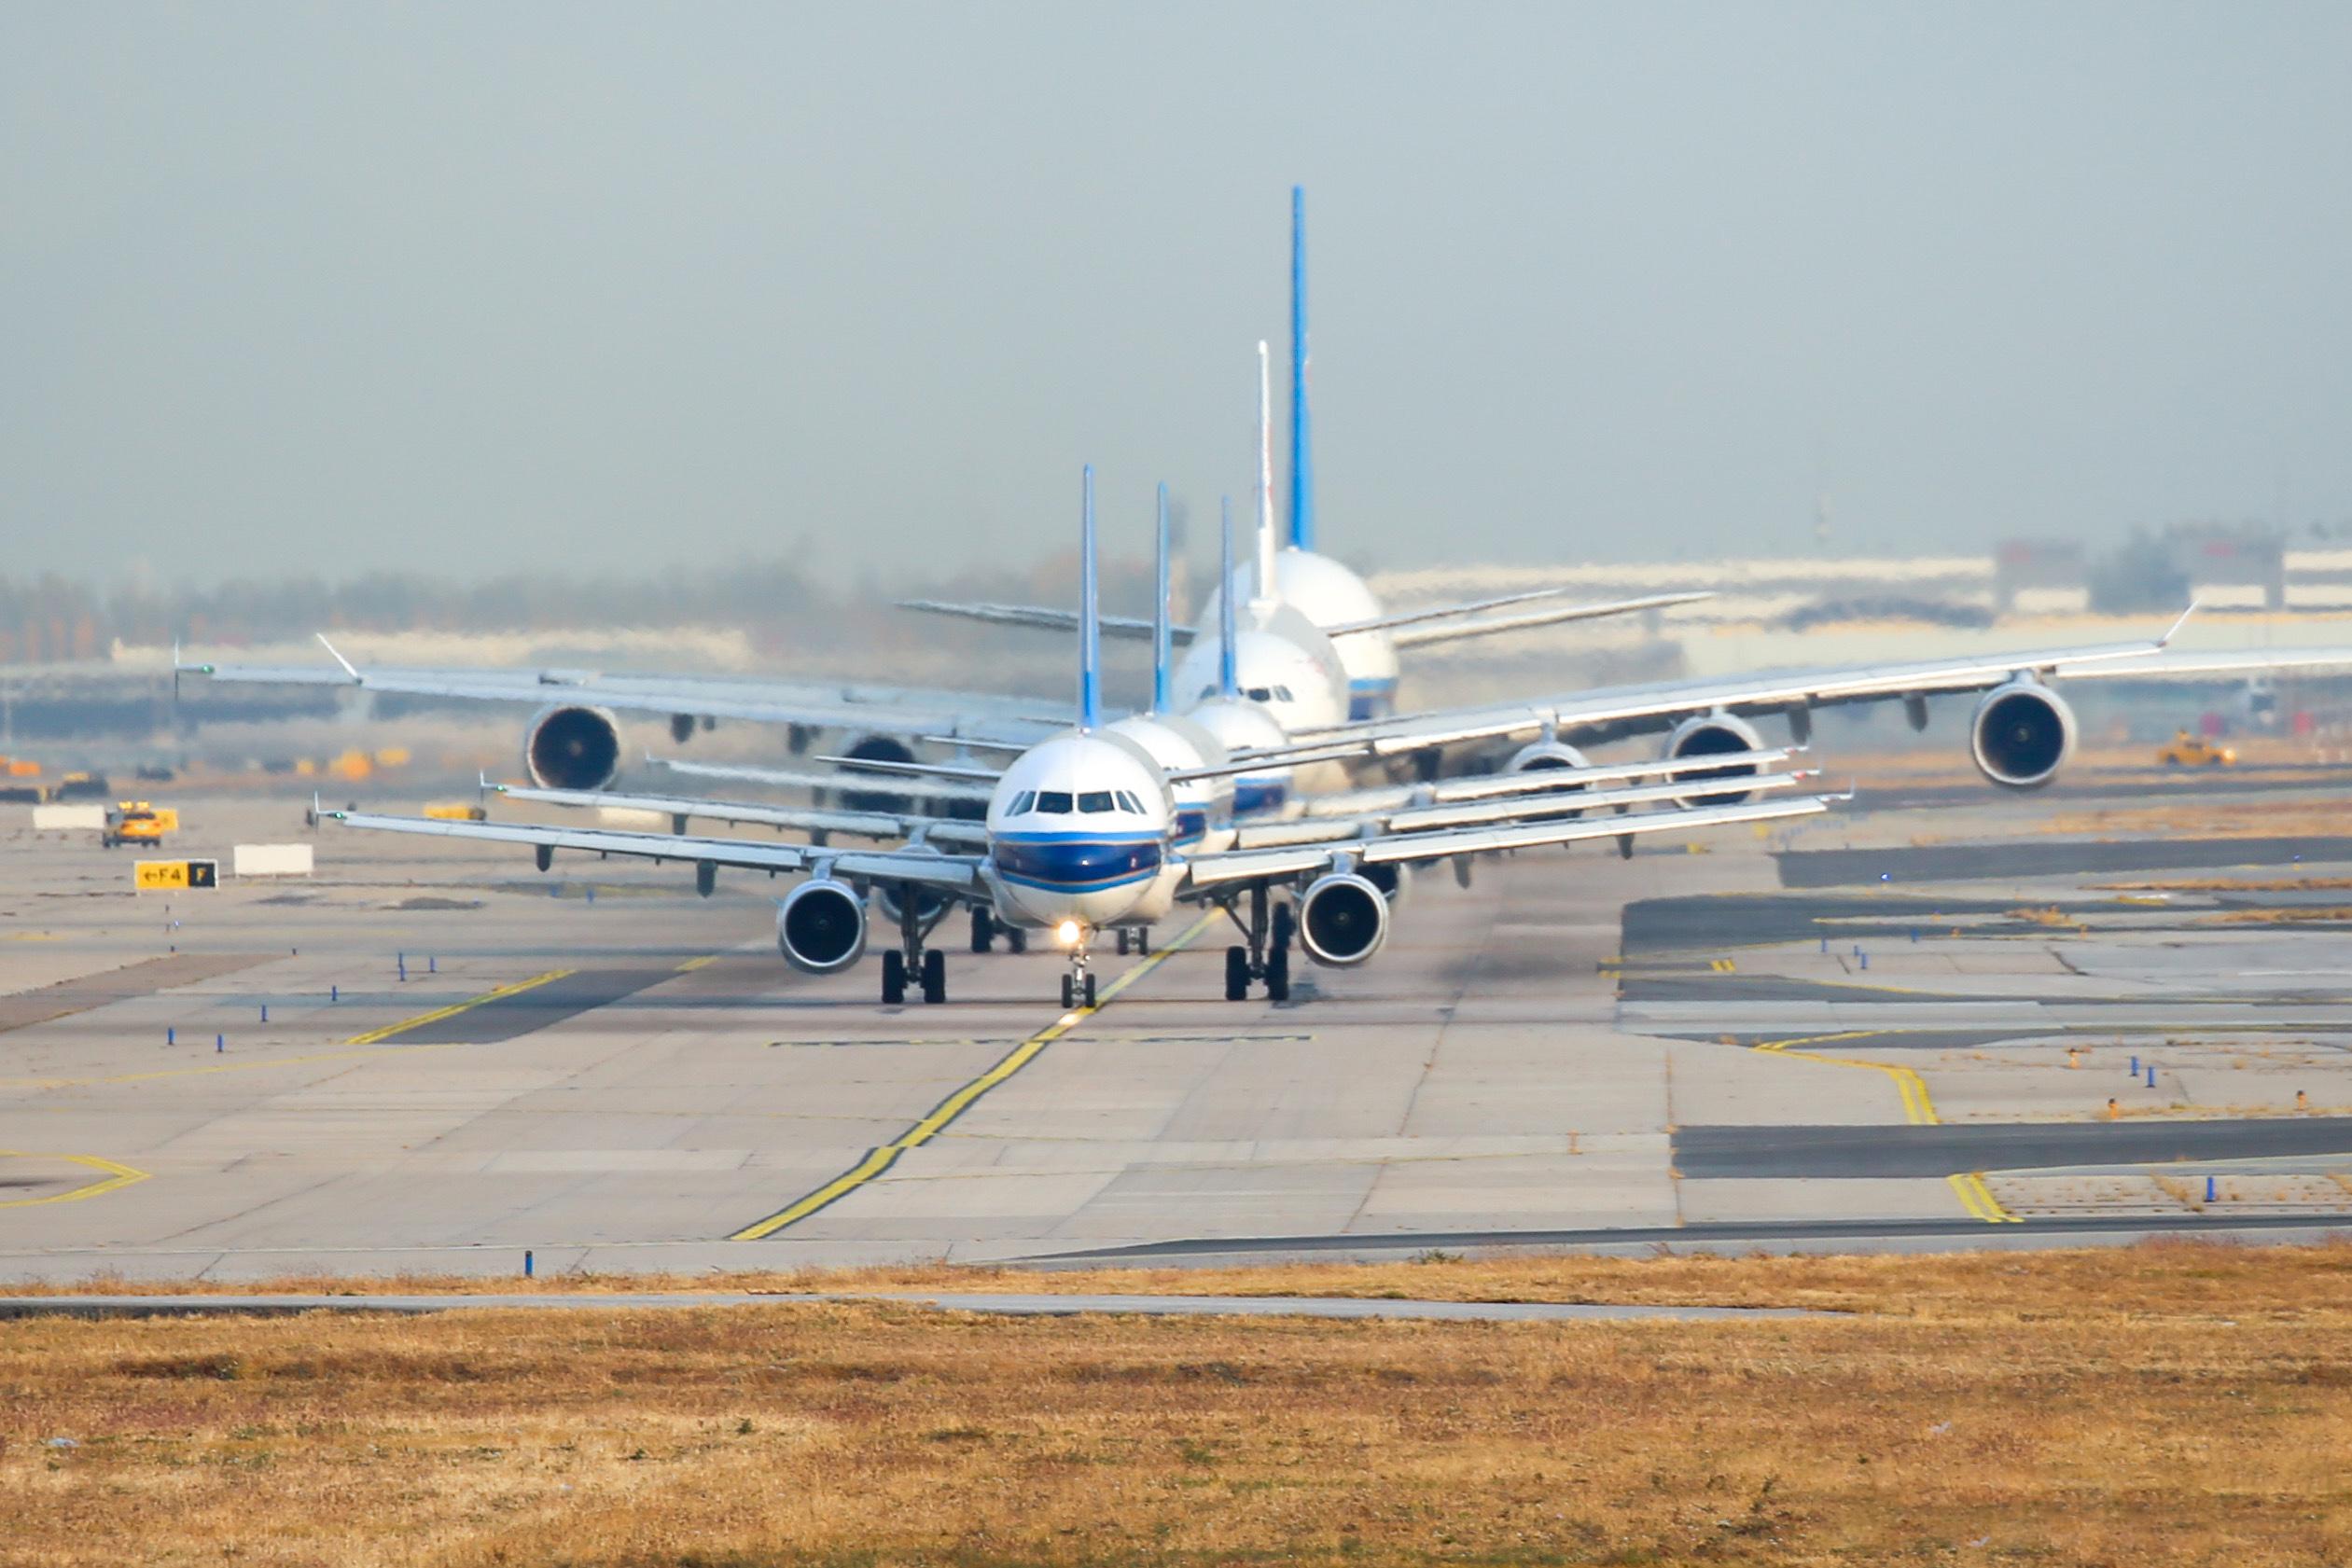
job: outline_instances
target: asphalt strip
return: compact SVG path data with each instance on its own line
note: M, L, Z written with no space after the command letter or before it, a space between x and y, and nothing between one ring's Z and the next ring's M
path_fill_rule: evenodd
M103 1318L218 1315L286 1315L313 1311L420 1314L477 1310L653 1311L853 1302L907 1305L1010 1316L1130 1315L1265 1317L1462 1322L1661 1321L1822 1318L1842 1314L1789 1309L1272 1297L870 1293L696 1294L689 1293L541 1294L481 1295L94 1295L0 1297L0 1319L60 1316Z

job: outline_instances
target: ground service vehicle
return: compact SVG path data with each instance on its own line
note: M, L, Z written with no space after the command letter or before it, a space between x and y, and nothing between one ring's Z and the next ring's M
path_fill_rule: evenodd
M111 848L125 844L143 845L160 845L168 826L174 826L146 801L121 801L107 811L105 826L102 831L102 846Z
M2238 759L2234 749L2216 742L2204 736L2181 728L2171 742L2160 748L2157 760L2162 764L2169 766L2234 766Z

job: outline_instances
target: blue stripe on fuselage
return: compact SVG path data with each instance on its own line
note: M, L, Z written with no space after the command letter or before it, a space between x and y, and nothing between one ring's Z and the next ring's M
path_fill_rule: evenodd
M1352 721L1388 716L1393 711L1398 681L1392 678L1383 679L1361 679L1350 681L1349 715Z
M1164 840L1153 834L1090 834L1081 832L1000 835L992 842L992 858L999 875L1009 881L1051 891L1098 891L1148 879L1161 869L1165 853Z
M1288 796L1287 780L1255 780L1244 778L1236 781L1234 794L1234 808L1237 814L1276 808L1283 804Z

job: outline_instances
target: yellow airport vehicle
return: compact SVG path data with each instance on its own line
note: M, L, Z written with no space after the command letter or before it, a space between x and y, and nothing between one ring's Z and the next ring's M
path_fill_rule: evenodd
M134 887L141 892L187 889L212 889L217 887L217 861L209 859L197 860L141 860L134 863Z
M107 811L105 826L102 830L102 846L110 848L125 844L155 846L161 843L166 834L178 830L176 810L156 808L145 801L121 801Z
M487 815L485 808L478 804L453 803L436 803L425 806L424 813L427 819L449 821L485 821Z
M2159 749L2157 758L2160 764L2170 766L2234 766L2239 759L2235 750L2182 728L2172 741Z

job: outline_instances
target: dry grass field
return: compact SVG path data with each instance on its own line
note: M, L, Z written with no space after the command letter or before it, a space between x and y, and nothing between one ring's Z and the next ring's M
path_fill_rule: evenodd
M12 1322L0 1328L0 1557L8 1563L1222 1563L1227 1562L2336 1564L2352 1558L2352 1250L2159 1245L2116 1252L1872 1258L1432 1261L1383 1268L1037 1276L880 1270L767 1284L1233 1291L1776 1303L1840 1308L1837 1318L1699 1324L1447 1325L1128 1318L999 1319L885 1304L758 1306L674 1311Z

